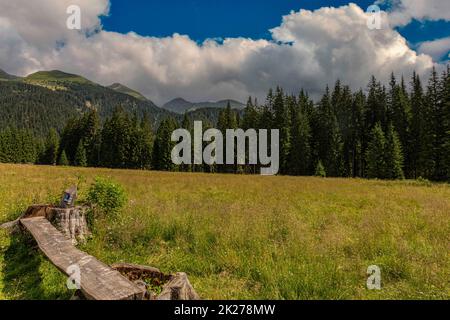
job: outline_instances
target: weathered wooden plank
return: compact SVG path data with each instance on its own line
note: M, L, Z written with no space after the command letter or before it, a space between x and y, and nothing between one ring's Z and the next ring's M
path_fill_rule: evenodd
M8 222L0 225L0 229L12 229L18 225L19 221L20 220L13 220L15 221Z
M120 274L120 273L93 257L79 250L73 246L71 241L65 237L44 217L37 217L20 220L21 224L30 232L37 242L40 249L56 267L69 276L68 272L68 268L75 265L79 267L81 276L81 290L86 298L94 300L127 300L142 299L144 294L143 290Z

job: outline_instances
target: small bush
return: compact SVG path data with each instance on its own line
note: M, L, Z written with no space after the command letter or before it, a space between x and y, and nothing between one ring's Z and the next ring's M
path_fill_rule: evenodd
M95 180L94 184L92 184L88 192L87 199L90 204L94 207L95 211L105 215L115 214L119 212L124 206L126 204L127 198L124 188L119 184L114 182L109 179L97 177Z
M324 178L326 177L326 173L325 168L323 165L321 161L319 161L316 168L315 172L315 176L317 177L321 177Z
M419 185L430 187L434 185L433 184L431 181L420 176L416 179L416 183Z

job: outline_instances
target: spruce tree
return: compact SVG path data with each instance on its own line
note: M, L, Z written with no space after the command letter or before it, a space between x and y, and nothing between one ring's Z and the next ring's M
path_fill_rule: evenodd
M150 120L147 113L141 121L140 129L140 133L141 137L139 141L140 151L139 157L140 161L140 169L150 169L151 167L153 147L153 132Z
M53 128L51 128L48 134L45 144L45 149L43 157L41 162L44 164L52 165L56 165L58 157L59 145L59 137L57 131Z
M220 112L218 124L218 128L222 133L225 136L228 129L236 129L238 124L237 122L236 113L232 110L229 101L227 107L221 112ZM218 168L219 172L228 173L236 173L238 169L237 161L236 156L236 151L235 153L235 162L234 160L235 165L229 165L225 164L223 165L219 165ZM226 162L226 147L227 143L232 143L232 141L228 142L225 137L223 151L224 158L224 162Z
M386 141L384 154L385 158L385 178L394 180L399 179L404 179L404 174L403 167L404 159L401 145L400 140L392 125L389 125L388 129L386 133Z
M20 129L14 128L12 129L8 127L0 132L0 162L11 163L25 163L32 164L37 162L40 151L38 149L39 143L38 139L34 136L30 130L26 129ZM41 160L43 160L43 156L41 156Z
M32 164L37 162L38 158L38 154L37 145L38 147L37 139L30 130L26 129L25 128L22 132L22 148L24 151L24 157L22 160L23 163L27 163Z
M363 146L366 143L365 138L364 113L365 107L365 96L362 90L361 90L355 94L354 94L351 105L351 114L349 118L349 135L347 149L349 153L348 157L349 174L354 177L360 177L364 176L365 160Z
M86 151L84 146L84 142L82 139L79 144L77 148L77 149L74 162L75 166L82 167L86 167L87 165L87 158Z
M326 176L326 170L324 166L323 165L321 160L319 160L316 167L315 171L315 175L316 177L320 177L325 178Z
M299 110L295 113L295 117L292 122L291 145L291 149L289 155L289 173L295 175L308 175L310 166L311 157L311 153L310 142L311 136L309 122L307 116Z
M375 178L384 179L386 176L386 165L384 151L385 151L386 141L385 136L380 123L377 123L373 129L372 128L371 137L366 154L367 170L367 178Z
M132 135L133 125L127 113L121 107L115 108L115 110L111 118L106 121L101 134L101 145L100 149L101 159L100 159L102 166L113 168L127 168L131 167L132 151L132 145L131 141Z
M434 135L432 131L432 123L430 117L429 105L426 100L420 78L415 72L412 81L411 105L412 107L411 138L411 162L413 177L416 178L421 177L426 178L430 178L434 172L434 161L432 155Z
M246 130L251 129L257 129L258 127L258 113L255 105L253 102L251 97L249 97L248 101L244 110L244 113L242 121L242 129Z
M341 155L342 166L340 176L349 177L354 176L353 169L353 151L355 142L352 135L354 130L354 124L352 123L353 109L352 110L353 102L353 96L351 90L348 86L342 86L342 91L335 107L336 111L336 116L338 123L339 132L342 140L342 157Z
M259 116L257 108L251 97L249 97L246 106L242 120L241 127L244 130L254 129L258 129ZM247 165L245 169L246 173L256 173L257 169L257 165ZM249 159L249 155L247 150L246 152L246 161L250 160Z
M327 86L325 93L322 98L318 106L317 115L315 121L314 121L317 125L315 132L315 136L316 144L315 148L313 148L317 150L317 157L321 160L327 171L331 165L332 158L330 154L332 139L332 128L335 124L334 112L333 114L330 98L329 88Z
M83 140L84 145L88 162L88 165L94 166L98 164L98 154L100 146L99 140L100 130L100 122L99 115L95 109L85 114L81 120L81 124L82 132L81 130L80 140Z
M289 109L287 106L286 100L291 99L285 97L282 89L278 87L273 101L274 120L273 125L273 129L279 129L279 135L280 139L279 144L280 173L283 174L287 173L289 164L290 138L290 118Z
M4 163L8 163L9 161L8 151L9 147L9 139L7 133L8 127L0 132L0 162Z
M343 141L337 118L332 105L328 87L318 106L316 120L318 123L315 132L316 146L318 159L321 160L326 170L328 176L333 177L338 177L343 175Z
M450 65L449 65L443 75L440 82L440 102L442 105L444 116L443 120L444 125L443 130L445 133L438 151L442 154L443 161L442 162L442 168L438 171L442 172L442 178L441 180L450 182Z
M60 149L66 151L66 154L69 160L73 162L75 158L76 151L81 140L83 141L86 152L89 166L94 166L99 165L100 143L100 120L96 110L91 110L85 113L80 118L73 118L68 121L62 132Z
M58 165L61 166L68 166L69 164L69 163L65 150L63 150L60 155L58 162Z
M192 138L194 133L193 130L193 125L189 116L187 113L185 113L183 119L181 126L181 128L187 130L191 135ZM192 172L193 165L191 164L183 164L181 165L180 166L180 170L184 172ZM191 145L191 155L195 154L194 153L194 147L192 143Z
M330 139L330 146L328 162L328 167L327 172L329 176L336 177L340 177L344 176L344 162L343 149L344 145L342 136L339 127L338 122L336 117L334 117L331 127L330 134L331 134Z
M68 158L69 162L73 162L75 158L76 150L81 139L80 130L80 124L81 118L70 118L67 122L62 132L61 136L60 145L60 149L65 151Z
M385 88L381 84L373 75L369 84L366 111L365 115L366 127L371 131L377 123L380 123L384 131L387 127L387 96Z
M142 140L141 128L137 113L136 112L131 119L129 147L129 156L128 161L126 165L127 168L136 169L140 169L141 167Z
M394 126L394 130L398 133L399 138L404 155L404 162L405 170L409 177L410 167L411 167L409 159L410 137L410 126L409 126L411 115L411 109L408 94L407 94L403 78L400 85L399 83L398 85L393 72L391 76L388 104L389 116L390 123Z
M163 171L171 171L176 169L176 167L172 160L171 156L172 150L176 144L170 140L173 132L178 126L176 120L172 118L168 118L162 122L157 131L153 148L152 163L153 169Z
M448 113L449 104L448 95L446 99L445 91L450 89L446 89L445 82L446 75L445 72L440 80L434 67L433 66L427 89L427 96L426 100L429 107L431 127L430 130L433 134L433 149L429 151L429 157L433 158L434 171L432 175L432 178L439 181L444 181L447 179L446 166L446 157L449 150L446 147L446 142L449 132L448 115L446 115L446 107Z

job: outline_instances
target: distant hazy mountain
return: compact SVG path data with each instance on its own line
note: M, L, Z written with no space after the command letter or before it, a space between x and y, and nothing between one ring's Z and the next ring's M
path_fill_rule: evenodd
M118 92L129 95L143 101L149 100L147 98L140 93L123 85L119 83L115 83L107 87Z
M191 102L187 101L182 98L177 98L168 102L162 106L162 108L170 111L178 113L183 114L190 109L193 105Z
M4 71L0 69L0 81L4 81L15 80L21 79L19 77L9 74Z
M221 109L226 108L228 103L230 103L232 109L236 109L241 110L245 108L245 106L243 103L233 100L223 100L216 102L203 102L195 103L187 101L182 98L177 98L172 100L165 104L162 108L179 114L183 114L187 112L192 112L201 109Z
M186 113L192 122L193 121L202 121L207 124L211 126L216 127L218 123L219 117L222 110L218 108L201 108L193 111L189 111ZM237 111L241 118L242 117L244 116L244 111L245 110L241 109Z

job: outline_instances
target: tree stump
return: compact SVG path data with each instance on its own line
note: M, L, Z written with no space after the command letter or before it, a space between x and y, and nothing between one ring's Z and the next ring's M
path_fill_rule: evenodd
M186 273L177 273L163 288L162 292L157 298L157 300L200 300L199 296L195 291L188 279Z
M54 226L68 238L72 241L73 245L77 245L79 243L84 243L87 239L90 234L87 223L86 217L87 207L75 207L66 209L58 208L53 208L53 217L50 221Z
M44 217L48 220L62 233L69 239L71 240L73 245L85 242L90 234L86 218L86 214L90 207L80 206L69 208L59 208L49 205L34 205L29 207L25 213L21 218L25 219L27 218Z
M158 269L150 267L131 264L125 264L115 264L110 267L118 271L123 275L136 284L143 287L146 292L144 299L147 300L201 300L189 281L186 273L178 273L174 275L167 275L163 273Z

